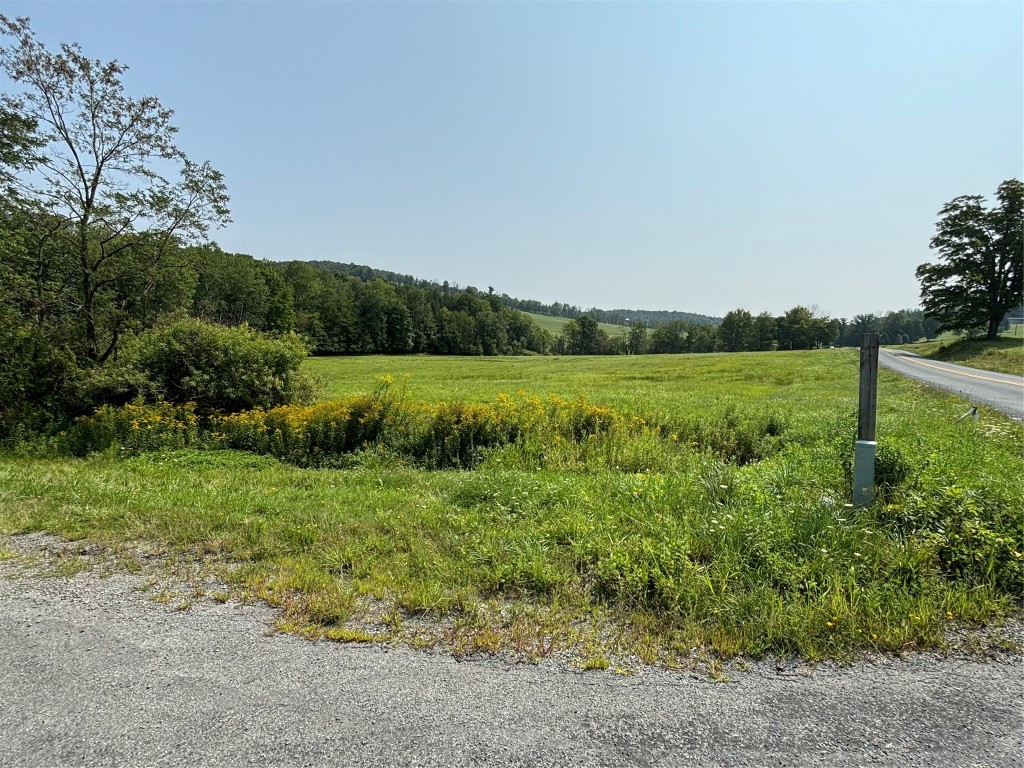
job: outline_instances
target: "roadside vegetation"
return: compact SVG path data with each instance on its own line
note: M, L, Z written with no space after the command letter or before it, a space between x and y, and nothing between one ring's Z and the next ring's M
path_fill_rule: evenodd
M313 637L439 645L456 653L505 652L527 660L564 653L584 667L709 663L739 655L794 654L810 659L943 647L946 629L998 622L1017 611L1023 578L1021 518L1024 428L988 411L979 422L955 422L963 403L883 371L880 380L878 501L868 510L849 507L849 463L855 425L857 355L848 349L800 353L589 359L526 358L514 360L410 358L310 361L309 368L327 380L333 401L206 417L190 403L108 407L41 443L0 459L0 532L43 530L130 547L132 542L157 543L173 556L213 557L233 596L265 599L283 609L281 628Z
M957 338L903 345L898 347L932 359L964 365L981 369L1024 376L1024 338L1019 334L1022 326L1018 325L996 340Z
M209 236L229 219L226 181L210 163L191 160L174 141L173 110L124 90L125 65L88 59L74 43L48 50L24 20L0 16L0 66L16 90L0 95L0 445L0 533L39 531L108 543L131 568L134 547L203 563L229 584L221 597L264 599L282 608L281 628L313 637L440 644L456 653L505 652L532 659L563 652L586 668L781 653L819 659L944 646L946 629L1001 621L1018 610L1022 581L1022 427L985 410L980 421L956 422L962 402L881 372L877 502L865 511L848 505L857 375L856 345L867 331L889 344L932 335L939 323L918 309L835 320L800 305L778 316L737 309L722 318L640 310L613 333L574 306L513 300L497 292L424 283L354 265L262 262L218 249ZM1019 304L1020 182L1005 182L992 212L971 196L948 204L937 264L920 268L944 326L971 333ZM958 276L991 272L985 261L998 254L1009 291L993 303L955 290ZM545 309L569 319L554 337L519 309ZM985 238L957 239L960 213L984 228Z

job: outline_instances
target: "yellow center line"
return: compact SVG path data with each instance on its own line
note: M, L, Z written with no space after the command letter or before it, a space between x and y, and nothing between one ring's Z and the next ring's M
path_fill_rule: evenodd
M912 357L897 355L893 355L898 359L914 363L920 365L937 369L947 373L987 381L1024 387L1024 382L1012 381L1008 381L1004 379L999 379L977 374L969 373L925 362Z

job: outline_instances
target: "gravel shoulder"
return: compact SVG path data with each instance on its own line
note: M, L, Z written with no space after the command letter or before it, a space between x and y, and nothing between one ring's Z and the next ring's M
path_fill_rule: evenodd
M552 659L537 665L511 664L492 658L459 660L440 652L316 642L271 632L275 612L265 606L171 599L149 576L96 565L53 575L53 562L38 554L43 536L0 540L21 555L0 561L0 714L3 763L8 766L200 765L704 765L708 766L841 765L1015 766L1024 763L1024 659L1013 653L945 657L929 654L819 667L763 662L728 671L732 682L717 682L698 674L649 668L634 676L579 671Z

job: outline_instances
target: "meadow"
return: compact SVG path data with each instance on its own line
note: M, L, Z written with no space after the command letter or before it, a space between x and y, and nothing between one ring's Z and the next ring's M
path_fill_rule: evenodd
M314 358L306 366L324 381L324 403L208 419L186 409L108 409L45 444L0 458L0 533L46 530L71 538L88 537L121 549L129 565L139 541L177 558L203 562L229 585L223 596L265 600L282 608L280 628L316 638L443 647L453 653L503 653L530 661L556 654L586 668L708 664L739 656L788 655L817 659L946 647L950 631L996 625L1019 612L1024 568L1023 475L1024 427L983 408L980 421L957 422L965 403L885 371L879 373L877 501L866 510L850 505L849 466L856 429L857 351L840 350L667 356L477 358L404 357Z
M525 312L540 328L549 332L553 336L557 336L563 333L565 325L570 322L570 318L552 316L535 313ZM599 329L604 330L607 335L611 338L626 335L629 330L628 326L623 326L607 323L598 323Z

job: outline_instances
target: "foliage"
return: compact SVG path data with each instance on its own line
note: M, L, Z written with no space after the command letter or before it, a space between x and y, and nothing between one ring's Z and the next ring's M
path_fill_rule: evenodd
M296 311L293 288L286 283L281 270L268 262L258 261L246 255L225 253L214 243L186 250L186 259L196 275L195 289L191 297L191 315L206 321L227 326L248 325L259 330L275 332L293 331L296 323Z
M601 354L609 352L609 341L607 333L602 329L594 319L585 314L566 323L563 328L562 333L556 340L554 351L560 354L587 355Z
M114 448L132 453L165 449L178 449L204 445L204 438L194 404L159 403L154 405L130 404L121 407L103 406L89 416L81 417L67 430L56 436L50 443L56 450L78 456Z
M983 493L978 489L952 484L937 483L921 489L916 489L879 510L879 519L892 524L906 534L922 537L931 551L937 565L945 575L976 585L993 584L1009 594L1018 593L1024 581L1024 521L1013 511L1020 498L1001 497L999 493Z
M934 338L939 330L939 324L937 320L925 316L923 310L908 310L891 311L881 316L868 313L855 316L852 320L840 319L839 324L839 333L836 345L859 347L862 343L864 334L878 333L882 344L892 345L916 342L923 338Z
M1024 184L1016 178L1002 182L996 192L997 205L987 210L983 205L983 196L966 195L955 198L942 208L930 246L938 253L938 262L919 265L916 273L921 282L921 299L926 314L937 319L944 330L977 334L984 333L989 340L995 339L1004 316L1024 300L1024 265L1020 256L1024 251Z
M785 418L776 412L754 409L742 413L730 407L720 418L692 414L663 424L652 417L627 416L606 406L592 405L583 397L570 401L551 394L544 399L521 392L515 395L500 393L493 403L439 402L410 402L391 388L391 377L384 377L372 393L303 406L287 405L266 410L259 408L231 414L211 414L201 429L203 442L272 456L304 466L333 466L350 463L346 456L370 450L429 469L474 468L485 465L522 469L562 468L588 471L598 467L627 472L665 470L694 450L741 466L777 453L784 444ZM131 451L140 444L136 432L145 431L147 448L191 446L198 438L190 432L181 436L184 420L172 421L157 404L155 421L164 423L163 431L153 432L145 405L131 404L120 410L105 405L91 417L79 418L64 442L76 455L118 447ZM168 438L166 445L159 444L161 434ZM197 412L195 402L183 406Z
M757 340L753 316L746 310L738 309L727 313L719 327L719 336L723 351L730 352L746 351L756 349Z
M262 597L281 607L291 628L341 637L355 630L422 644L427 624L402 628L413 613L447 617L431 640L458 649L506 650L527 656L574 649L582 657L688 664L697 654L801 654L809 659L942 646L948 626L1000 619L1019 601L1023 427L983 410L981 421L954 423L964 409L960 401L882 370L885 397L879 400L880 472L889 487L870 510L845 506L848 482L842 464L855 435L856 355L847 349L788 354L447 360L417 357L309 360L308 366L333 377L334 402L228 417L235 438L199 419L199 441L186 450L161 451L113 462L119 450L77 461L0 457L0 529L157 540L176 551L219 553L237 564L226 577L241 593ZM245 434L266 441L287 438L343 455L345 471L299 469L236 451L195 452L208 439L216 446ZM387 370L414 374L401 388L383 380L370 395L354 395ZM755 435L763 444L758 456L745 460L727 446L748 444ZM109 409L101 417L131 431L130 409ZM154 417L134 410L142 442ZM526 381L537 395L499 394ZM421 471L430 466L462 467L459 471Z
M291 402L311 399L313 395L312 382L299 369L308 352L304 344L295 334L285 334L275 338L245 327L229 328L188 318L147 331L132 341L123 354L124 363L145 373L162 397L171 403L194 403L201 412L223 411L233 412L256 408L268 408Z
M0 14L0 31L13 41L0 50L0 66L21 91L2 96L2 108L32 127L34 139L39 145L31 173L14 169L18 193L34 220L32 238L37 252L53 244L51 269L69 276L74 298L67 304L81 328L82 354L90 361L101 362L116 354L124 332L160 295L157 285L174 283L178 245L204 237L209 227L227 221L227 197L222 176L207 163L194 164L174 142L175 127L170 122L172 114L154 97L133 98L125 93L121 78L128 68L116 61L104 62L87 58L77 44L64 44L53 53L35 38L26 18L12 20ZM173 171L178 179L168 180L168 171Z
M934 342L929 345L911 348L916 352L932 359L956 363L980 369L1012 374L1020 376L1024 371L1024 346L1020 339L1002 338L993 341L978 339L960 339L947 343Z
M778 348L784 350L814 349L832 344L838 335L837 331L831 325L827 317L817 317L812 310L802 306L797 306L787 312L777 320L778 334Z

